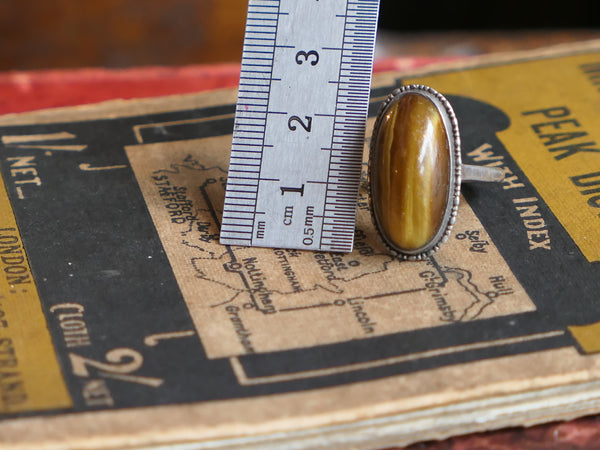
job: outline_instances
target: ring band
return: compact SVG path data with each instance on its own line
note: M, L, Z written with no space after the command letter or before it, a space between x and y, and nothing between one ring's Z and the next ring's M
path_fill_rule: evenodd
M462 173L461 182L501 182L504 178L504 172L497 168L491 167L462 164Z
M505 175L500 169L482 166L463 165L461 161L459 128L456 116L448 100L436 90L423 85L407 85L394 90L383 104L376 120L371 141L369 163L370 201L372 218L381 240L392 253L403 259L420 260L434 253L447 240L456 218L460 196L461 181L501 181Z

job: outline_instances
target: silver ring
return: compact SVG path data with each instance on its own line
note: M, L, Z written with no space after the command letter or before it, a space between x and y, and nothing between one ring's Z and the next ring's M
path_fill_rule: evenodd
M461 181L501 181L505 176L500 169L481 166L463 165L461 160L459 127L456 116L448 100L436 90L424 85L407 85L394 90L383 103L375 123L370 148L369 166L370 200L372 218L381 239L390 252L406 260L421 260L435 252L448 239L458 211Z

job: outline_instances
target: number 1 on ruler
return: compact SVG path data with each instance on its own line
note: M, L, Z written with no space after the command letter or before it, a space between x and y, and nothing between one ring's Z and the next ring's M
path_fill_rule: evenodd
M345 252L352 250L369 97L379 0L250 0L249 4L229 171L221 230L221 244Z

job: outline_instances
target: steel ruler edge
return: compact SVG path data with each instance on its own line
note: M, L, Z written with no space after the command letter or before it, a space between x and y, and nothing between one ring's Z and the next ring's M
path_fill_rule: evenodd
M221 244L343 252L352 252L372 71L380 0L249 0L238 96L220 238Z

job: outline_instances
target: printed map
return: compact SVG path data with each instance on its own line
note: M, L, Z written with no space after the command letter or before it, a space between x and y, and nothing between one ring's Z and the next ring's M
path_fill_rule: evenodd
M210 357L221 357L260 352L267 352L339 342L410 330L535 310L534 306L466 202L462 202L458 221L449 242L429 262L401 262L386 253L371 224L365 181L360 192L355 248L350 254L223 246L217 240L226 179L227 151L230 137L226 136L170 143L166 152L162 143L127 147L127 153L203 344Z

